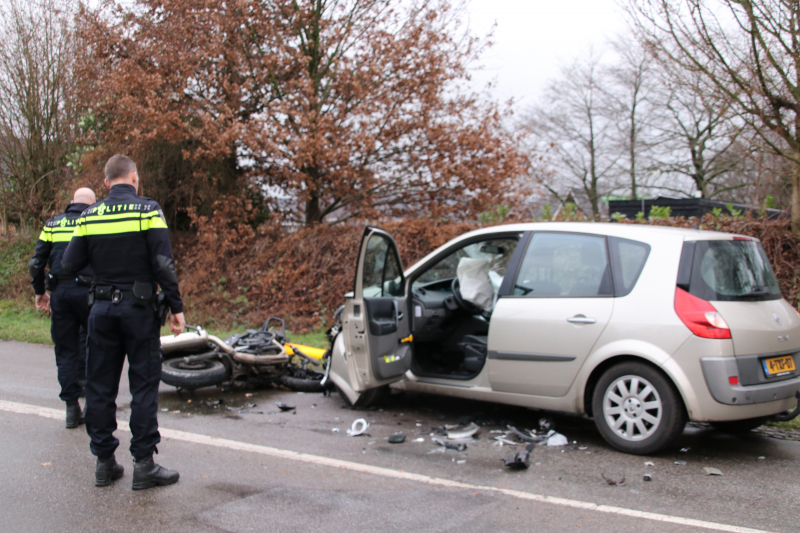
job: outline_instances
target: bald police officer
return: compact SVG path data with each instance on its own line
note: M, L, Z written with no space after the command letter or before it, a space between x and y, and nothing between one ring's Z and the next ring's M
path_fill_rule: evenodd
M113 434L116 429L116 400L124 359L128 357L130 390L132 395L130 425L132 436L130 450L134 458L133 489L140 490L178 482L178 472L165 469L154 462L153 455L160 440L157 420L159 383L161 370L160 327L157 314L156 289L159 284L171 311L170 328L173 333L180 333L185 325L181 300L168 231L160 206L153 200L137 196L139 178L135 163L125 155L114 155L105 165L105 183L110 189L107 198L86 208L77 223L74 235L64 254L62 264L67 272L76 272L90 264L95 272L91 293L94 300L89 316L86 397L86 427L91 439L91 452L97 456L95 484L104 487L122 476L124 469L116 462L114 453L120 442Z
M55 346L58 381L61 387L60 399L66 403L66 428L77 428L83 421L78 399L83 395L83 384L85 377L86 345L86 335L88 315L87 295L92 279L92 269L87 267L73 275L68 275L61 266L62 256L74 232L75 225L83 210L96 201L94 192L86 187L75 191L72 202L66 207L65 212L47 221L37 241L34 255L28 263L35 295L35 307L51 313L51 337ZM52 291L49 296L45 289ZM47 265L49 272L44 272Z

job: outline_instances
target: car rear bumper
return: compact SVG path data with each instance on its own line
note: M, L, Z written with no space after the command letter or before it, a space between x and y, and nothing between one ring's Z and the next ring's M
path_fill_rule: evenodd
M740 375L736 357L703 357L700 361L706 384L711 395L717 402L727 405L748 405L764 403L793 398L800 388L800 376L775 382L752 385L730 385L729 377Z

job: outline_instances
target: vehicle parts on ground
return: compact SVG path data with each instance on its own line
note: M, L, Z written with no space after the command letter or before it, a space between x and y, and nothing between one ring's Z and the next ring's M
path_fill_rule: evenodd
M369 423L363 418L358 419L354 420L351 426L347 431L347 435L351 437L359 436L364 435L369 427Z
M522 452L510 455L504 461L505 466L513 470L522 470L528 468L528 460L530 455L533 451L535 444L529 443Z
M329 351L311 347L288 343L283 320L273 317L267 320L259 330L248 330L222 340L198 326L187 326L188 331L175 336L164 336L160 339L165 360L162 366L162 381L177 388L191 390L209 386L220 386L225 389L243 383L262 385L279 382L294 390L306 392L321 392Z

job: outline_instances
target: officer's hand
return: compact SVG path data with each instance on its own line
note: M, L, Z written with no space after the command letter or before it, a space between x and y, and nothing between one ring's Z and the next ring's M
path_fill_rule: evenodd
M177 335L181 333L184 329L185 323L184 313L180 312L182 313L172 314L170 318L170 330L173 335Z
M40 295L35 295L35 306L36 308L49 313L50 309L50 296L46 293Z

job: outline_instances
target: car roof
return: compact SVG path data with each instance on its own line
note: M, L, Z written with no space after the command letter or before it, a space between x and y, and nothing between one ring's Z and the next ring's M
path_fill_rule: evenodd
M637 224L589 222L532 222L501 225L478 229L463 235L464 237L469 236L502 232L549 231L589 233L627 238L633 238L637 235L646 235L653 236L661 234L665 236L680 237L686 240L704 240L731 239L735 236L751 238L747 236L699 229Z

